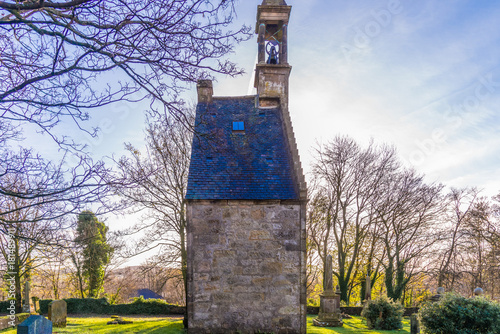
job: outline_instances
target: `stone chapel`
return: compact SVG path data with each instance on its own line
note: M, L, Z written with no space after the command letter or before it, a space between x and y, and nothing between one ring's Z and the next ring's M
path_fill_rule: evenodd
M291 9L284 0L265 0L258 6L256 30L258 37L258 62L255 75L256 96L222 97L213 96L212 81L202 80L198 83L198 101L186 199L187 207L188 293L187 297L188 333L291 333L306 333L306 214L307 190L288 109L288 84L291 67L288 63L287 30Z

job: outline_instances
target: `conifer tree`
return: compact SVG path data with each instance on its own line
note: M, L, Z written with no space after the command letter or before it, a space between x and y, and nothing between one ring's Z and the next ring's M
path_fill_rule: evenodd
M108 232L108 228L104 223L99 221L93 212L89 211L84 211L78 215L77 230L77 236L74 241L83 248L83 270L82 274L87 286L87 297L94 298L99 297L102 289L106 264L110 263L110 258L113 252L113 248L107 243L106 233Z

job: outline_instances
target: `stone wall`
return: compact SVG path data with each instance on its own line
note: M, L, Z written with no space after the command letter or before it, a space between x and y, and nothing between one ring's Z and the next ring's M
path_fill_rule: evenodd
M238 331L242 333L266 332L279 333L305 333L306 300L305 295L305 217L304 206L299 202L288 203L277 201L189 201L187 207L188 229L188 326L189 333L229 333Z

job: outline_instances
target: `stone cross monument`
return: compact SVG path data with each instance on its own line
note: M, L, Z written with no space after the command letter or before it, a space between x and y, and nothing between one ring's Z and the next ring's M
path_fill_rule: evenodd
M336 291L333 290L332 269L332 259L331 255L328 255L326 261L324 271L324 290L320 297L320 310L317 318L312 321L315 326L326 327L339 327L343 326L340 309L340 290L337 285Z
M24 298L22 308L22 312L25 313L31 313L30 300L30 285L28 281L25 283L24 294Z

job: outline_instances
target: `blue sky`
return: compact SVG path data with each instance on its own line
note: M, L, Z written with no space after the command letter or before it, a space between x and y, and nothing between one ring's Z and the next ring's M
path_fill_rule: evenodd
M364 144L373 138L375 142L396 145L402 160L428 176L426 180L441 182L451 187L475 186L484 189L484 195L493 195L500 191L500 61L500 3L492 1L412 1L406 0L364 1L289 0L288 4L293 6L289 29L289 61L293 68L290 80L290 110L304 167L308 172L315 141L326 142L337 134L348 134ZM237 79L219 78L214 87L215 95L243 95L248 87L256 52L256 44L254 40L241 45L234 57L250 73ZM240 22L254 24L256 3L247 1L237 8Z
M312 149L316 142L326 142L338 134L347 134L365 144L372 138L375 142L396 145L402 160L427 176L428 181L437 181L453 187L475 186L484 189L484 195L494 195L500 191L500 27L500 1L442 0L355 0L287 0L292 9L289 30L289 62L293 67L290 79L290 111L303 164L307 173L311 161ZM100 125L102 132L98 140L77 133L77 140L85 141L96 156L123 154L123 141L141 144L143 133L143 111L148 105L119 103L98 114L93 114L93 123ZM256 37L238 46L231 58L247 71L246 75L235 78L217 77L213 92L219 96L248 94L253 83L252 75L257 53ZM237 6L237 24L255 25L256 9L261 0L247 1L240 0ZM186 94L186 100L195 102L196 93L194 85Z
M372 139L377 143L395 145L403 162L426 174L428 182L440 182L450 187L478 186L488 196L500 193L500 2L480 0L389 0L286 0L293 7L289 27L289 62L293 67L290 79L290 111L304 169L308 172L312 157L312 148L316 142L326 142L338 134L349 135L365 145ZM121 103L93 116L93 123L100 124L103 130L99 139L92 139L77 133L75 139L87 141L96 157L114 154L123 155L123 142L141 144L143 136L143 111L148 105ZM257 53L256 37L237 47L232 57L248 73L236 78L218 77L214 85L214 95L224 96L248 94ZM261 0L240 0L236 8L238 13L237 24L255 25L256 9ZM111 228L120 228L124 222L122 218L110 218ZM195 86L185 94L187 100L196 101Z

